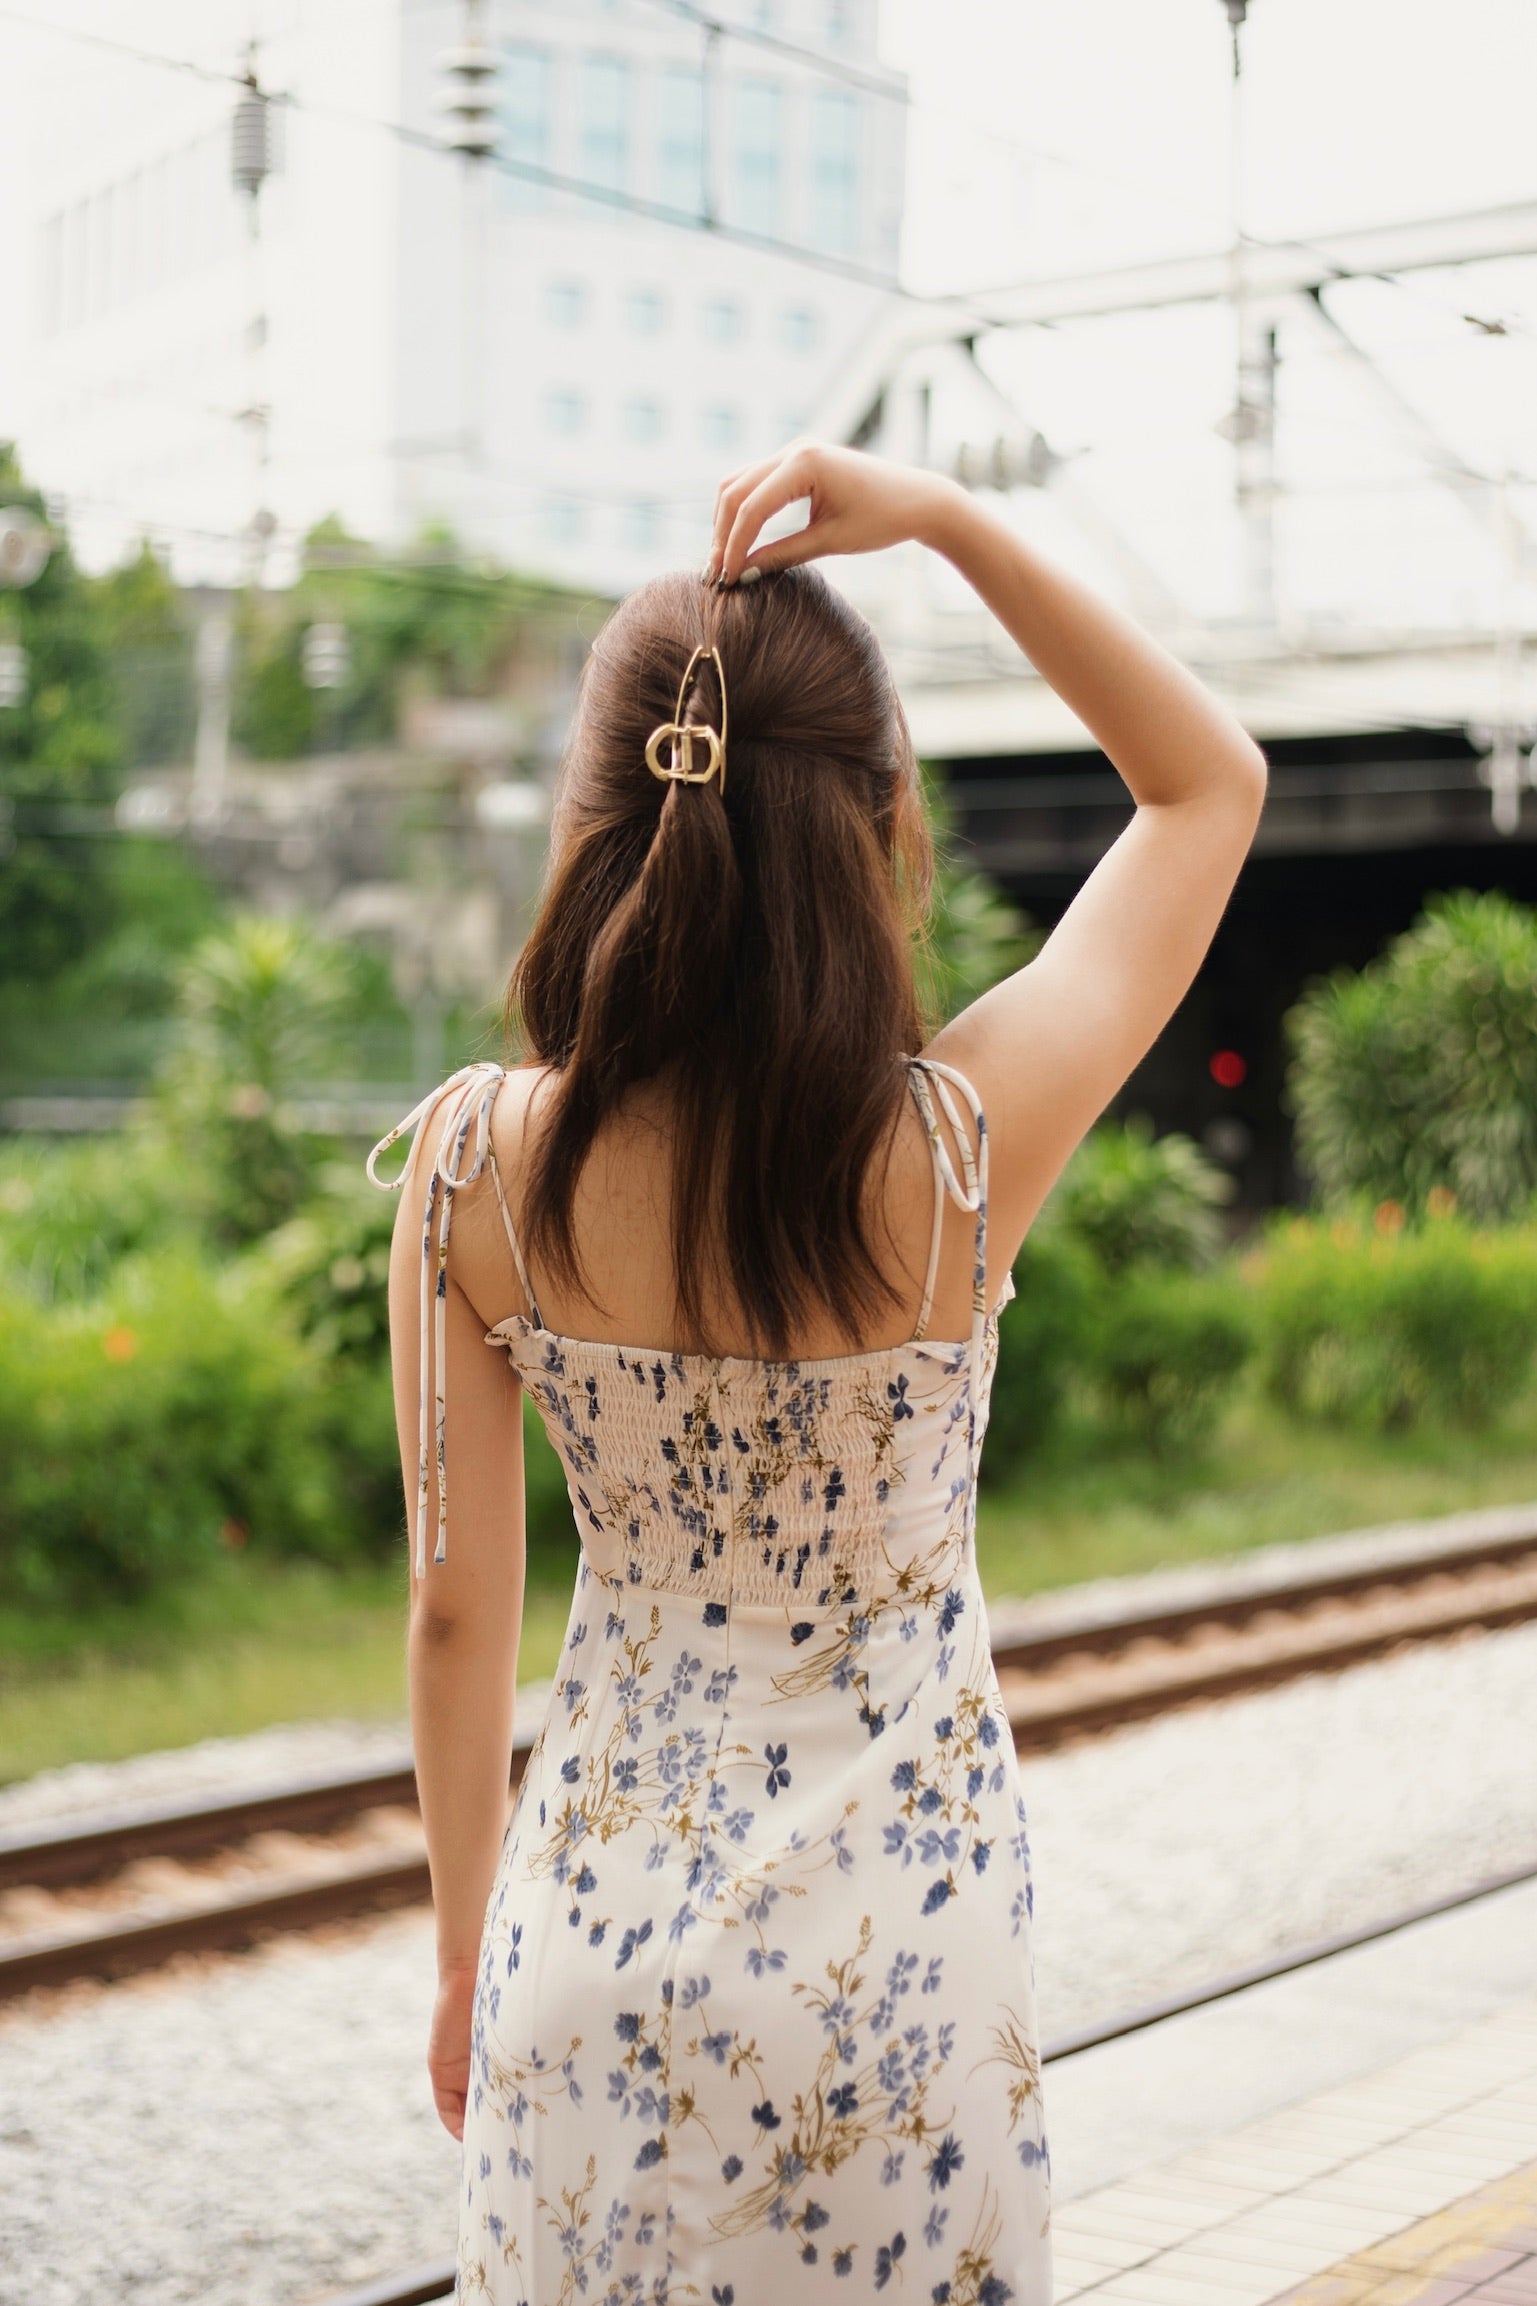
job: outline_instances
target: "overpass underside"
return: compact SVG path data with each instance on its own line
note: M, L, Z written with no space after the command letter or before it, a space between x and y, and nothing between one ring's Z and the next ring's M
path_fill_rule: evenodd
M1496 889L1537 905L1537 791L1523 791L1513 831L1497 830L1483 762L1461 731L1404 729L1386 733L1272 741L1270 794L1255 844L1197 983L1118 1102L1118 1110L1146 1112L1160 1130L1180 1129L1198 1138L1233 1172L1244 1211L1306 1197L1293 1161L1286 1091L1286 1014L1309 983L1341 967L1360 968L1414 920L1430 895L1455 888ZM1003 886L1039 926L1051 925L1130 817L1125 789L1099 754L958 759L946 766L954 830L964 854ZM1243 1079L1225 1086L1212 1070L1219 1052L1242 1059Z

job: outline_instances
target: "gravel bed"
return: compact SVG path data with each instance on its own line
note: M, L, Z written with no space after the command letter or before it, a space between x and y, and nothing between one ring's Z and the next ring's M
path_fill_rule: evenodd
M0 1787L0 1836L19 1835L45 1827L222 1797L237 1798L281 1783L328 1776L347 1769L410 1767L409 1729L403 1720L380 1724L331 1721L282 1725L242 1737L209 1739L184 1748L149 1753L116 1763L72 1764ZM552 1684L544 1681L519 1685L516 1710L519 1741L531 1738L542 1719Z
M383 1724L323 1722L279 1726L242 1737L210 1739L185 1748L145 1754L117 1763L78 1763L46 1771L0 1788L0 1833L12 1833L117 1811L146 1809L226 1795L234 1798L278 1781L324 1775L349 1768L410 1763L409 1740L405 1721Z
M96 2306L101 2299L172 2306L286 2306L449 2252L454 2213L456 2151L434 2120L421 2057L431 1991L431 1923L412 1913L109 1989L82 1987L0 2011L0 2306ZM1056 2035L1295 1944L1537 1858L1537 1625L1428 1648L1144 1725L1024 1766L1039 1889L1038 1956L1043 2031Z

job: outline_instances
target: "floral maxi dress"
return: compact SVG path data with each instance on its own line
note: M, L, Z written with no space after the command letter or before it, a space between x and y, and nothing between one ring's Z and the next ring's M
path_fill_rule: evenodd
M1029 1855L1016 1761L994 1671L974 1552L975 1479L996 1347L996 1313L985 1310L987 1136L979 1101L964 1077L929 1059L909 1070L936 1169L934 1241L917 1332L899 1346L801 1362L681 1354L576 1340L542 1326L498 1177L498 1195L531 1313L499 1322L486 1341L508 1354L564 1461L583 1554L550 1710L517 1796L485 1922L475 2009L459 2230L459 2296L507 2306L770 2306L898 2297L943 2306L1050 2306L1049 2179L1034 2012ZM450 1196L490 1158L489 1117L501 1069L482 1065L456 1078L423 1232L426 1289L443 1273ZM974 1319L964 1343L925 1338L945 1194L975 1214ZM422 1509L429 1415L424 1360ZM952 1091L970 1108L976 1154Z

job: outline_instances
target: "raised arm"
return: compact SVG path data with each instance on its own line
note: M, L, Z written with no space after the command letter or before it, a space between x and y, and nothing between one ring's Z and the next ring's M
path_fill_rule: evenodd
M928 539L964 574L1037 669L1084 723L1125 781L1137 811L1088 878L1034 960L977 1000L939 1034L935 1050L971 1075L982 1097L994 1139L993 1215L999 1253L1011 1257L1070 1153L1161 1032L1197 974L1253 838L1266 788L1265 758L1239 724L1194 677L1127 617L1032 550L995 518L958 493L941 510Z
M934 1053L969 1074L983 1099L993 1144L992 1261L1000 1277L1073 1148L1155 1040L1188 989L1212 938L1255 830L1265 791L1265 758L1243 729L1194 677L1127 617L1045 559L952 482L843 451L802 444L726 484L718 504L712 570L729 584L753 566L782 567L823 554L868 551L913 537L950 560L1097 740L1126 783L1137 813L1088 879L1034 961L978 999L936 1037ZM810 496L808 528L754 552L750 548L765 522L786 504Z

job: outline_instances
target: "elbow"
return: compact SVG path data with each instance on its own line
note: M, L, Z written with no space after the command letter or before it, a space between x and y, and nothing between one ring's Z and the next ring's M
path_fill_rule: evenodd
M419 1591L413 1597L408 1633L409 1644L413 1652L430 1658L453 1648L462 1638L465 1623L459 1613L438 1603L430 1602Z
M1235 762L1235 783L1243 798L1253 822L1257 824L1263 808L1268 786L1268 762L1261 747L1245 734Z

